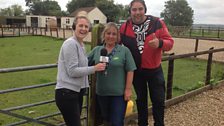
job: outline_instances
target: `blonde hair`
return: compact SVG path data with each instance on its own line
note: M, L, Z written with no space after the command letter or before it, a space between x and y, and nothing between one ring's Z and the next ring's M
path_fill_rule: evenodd
M74 31L76 28L76 26L78 19L86 19L87 20L89 24L89 28L91 28L91 23L89 19L88 20L87 12L85 11L81 11L79 12L78 12L75 18L73 23L72 28Z
M113 27L116 29L117 33L117 42L116 42L117 44L120 40L120 35L119 30L116 24L112 22L110 22L106 24L102 32L101 36L101 40L104 42L105 41L104 37L105 39L105 34L107 31L108 30Z
M86 11L79 11L76 16L79 17L81 16L88 17L88 15Z

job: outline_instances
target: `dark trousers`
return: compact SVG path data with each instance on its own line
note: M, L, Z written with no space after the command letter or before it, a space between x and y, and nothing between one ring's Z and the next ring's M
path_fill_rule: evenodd
M133 84L137 96L136 105L137 103L138 117L138 125L141 126L147 126L148 124L148 88L152 104L152 110L154 122L154 126L164 126L164 118L165 98L165 83L162 67L159 67L159 68L151 70L152 69L146 69L136 70L134 74Z
M68 89L62 88L64 89L57 89L55 92L55 96L56 104L62 115L67 126L81 126L80 115L81 115L83 99L83 96L85 92L85 89L81 89L81 91L80 92L76 92Z
M127 103L128 102L124 100L124 96L101 96L97 95L97 100L100 107L101 116L103 117L103 120L107 122L109 126L124 126L124 121L126 109Z

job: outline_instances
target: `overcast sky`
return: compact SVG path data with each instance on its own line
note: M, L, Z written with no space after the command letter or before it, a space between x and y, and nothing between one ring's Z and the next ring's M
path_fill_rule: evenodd
M224 5L223 0L187 0L189 5L194 11L194 24L224 24ZM147 14L150 14L159 17L161 12L164 10L164 5L166 0L144 0L146 1L147 9ZM25 0L0 0L0 8L5 8L10 6L14 4L18 4L22 6L25 10ZM54 1L58 1L59 5L60 5L62 10L66 10L66 4L71 0L56 0ZM115 4L117 3L120 4L127 5L129 4L131 0L114 0Z

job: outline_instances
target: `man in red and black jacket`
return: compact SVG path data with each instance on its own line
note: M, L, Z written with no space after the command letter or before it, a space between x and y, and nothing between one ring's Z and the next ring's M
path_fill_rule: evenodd
M161 64L162 51L168 51L172 49L174 42L168 31L168 30L164 22L158 18L150 15L145 15L147 9L144 0L133 0L130 4L130 9L129 11L131 18L121 25L120 29L121 39L121 43L129 48L132 54L136 64L137 68L134 73L134 78L133 83L137 98L136 102L137 106L138 114L138 126L148 126L148 88L149 90L150 96L152 104L152 108L154 121L154 126L164 126L164 119L165 97L165 82Z

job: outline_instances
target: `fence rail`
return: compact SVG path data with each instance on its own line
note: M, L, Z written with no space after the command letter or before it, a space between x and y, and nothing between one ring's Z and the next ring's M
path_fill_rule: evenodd
M179 37L188 38L192 38L209 39L214 39L224 41L224 28L210 27L201 27L197 28L193 27L179 26L170 26L168 27L170 32L172 36Z
M0 113L10 116L20 119L22 119L22 121L17 122L9 124L6 125L8 126L12 126L19 125L31 122L39 124L48 126L65 125L65 123L57 124L52 124L47 122L41 121L40 120L56 116L60 115L60 112L58 112L46 115L40 116L41 117L32 118L18 114L11 112L13 111L20 110L36 106L46 105L47 104L53 103L56 101L53 99L50 100L37 102L35 103L12 107L8 108L0 109ZM0 69L0 74L16 72L30 71L43 69L56 68L57 66L57 64L43 64L45 65L27 66L11 68L4 68ZM6 94L15 92L19 91L23 91L25 90L39 88L43 87L52 86L56 84L56 82L49 82L49 83L33 85L31 86L27 86L16 88L8 89L4 90L0 90L0 94ZM86 105L83 105L82 109L86 109L86 113L82 116L81 120L84 120L83 124L88 125L88 106L89 92L86 92L85 96L87 100Z
M63 39L65 39L71 36L72 36L73 33L71 29L59 28L54 28L36 27L0 27L0 37L11 37L29 35L40 35L53 37ZM180 38L197 38L210 40L213 39L224 41L224 28L210 27L198 27L200 28L181 26L168 26L169 30L172 36ZM91 34L89 34L84 40L90 42L91 40Z
M73 35L73 31L71 29L59 28L47 28L47 29L44 27L0 27L0 37L17 37L29 35L38 36L47 36L61 39L65 39ZM90 42L91 40L91 34L88 34L84 41Z

